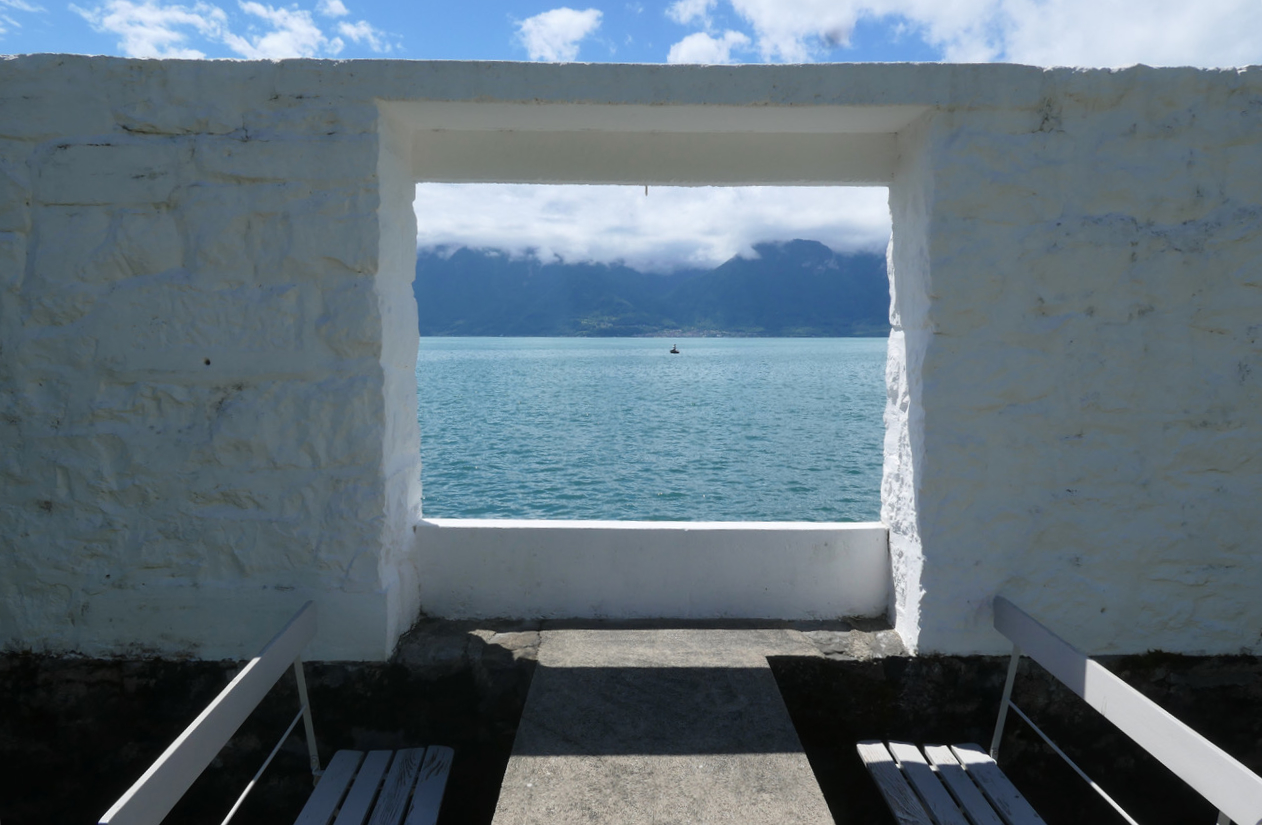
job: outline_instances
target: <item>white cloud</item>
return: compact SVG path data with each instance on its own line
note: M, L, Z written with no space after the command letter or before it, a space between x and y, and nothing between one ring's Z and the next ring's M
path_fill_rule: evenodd
M387 33L373 26L366 21L361 20L353 24L345 21L338 24L338 33L355 43L367 45L374 53L387 53L393 50L393 44L389 42Z
M532 251L543 260L622 262L645 271L666 271L688 266L714 266L738 254L753 255L753 243L798 238L818 240L839 251L883 251L890 235L890 221L886 189L831 187L651 187L646 198L643 187L570 185L556 186L469 184L421 184L417 188L418 247L464 246L501 249L518 256Z
M335 24L336 34L324 30L316 21L312 11L296 6L275 7L253 0L237 2L238 17L234 20L223 7L201 0L189 6L157 0L107 0L92 8L69 6L97 31L117 35L119 50L128 57L202 58L215 46L247 59L332 56L339 54L348 40L379 53L392 51L391 35L362 20L355 22L340 20ZM343 18L350 14L343 0L319 0L314 12L326 18ZM27 0L0 0L0 5L22 3Z
M748 36L740 32L728 30L718 39L702 31L689 35L671 47L667 57L667 63L714 64L732 63L731 50L748 48L751 42Z
M37 13L46 11L43 7L20 0L0 0L0 36L7 34L13 29L21 28L21 23L7 11L31 13Z
M718 0L677 0L668 7L666 13L668 18L682 25L688 25L696 21L701 22L708 28L710 24L709 14L716 4Z
M561 7L540 14L517 23L519 40L526 49L530 60L555 61L572 61L576 59L580 42L599 27L603 13L595 9L579 11L566 7Z
M1038 65L1078 65L1112 67L1144 63L1151 65L1239 66L1262 61L1262 5L1256 0L1203 0L1194 4L1177 0L1005 0L739 0L729 0L733 9L750 24L758 52L765 61L799 62L830 56L836 47L848 45L856 23L862 19L878 20L916 35L952 62L1008 61Z
M786 62L806 62L825 51L830 46L848 44L851 32L864 3L848 0L732 0L733 7L739 14L751 23L755 31L758 51L764 60Z
M268 31L242 36L225 32L222 40L231 50L248 59L275 59L289 57L311 57L324 54L335 55L342 50L343 42L337 38L328 38L314 22L311 12L298 9L276 8L250 0L239 3L241 10L260 19L272 27Z
M1058 0L1047 4L1021 0L1003 0L1002 45L996 58L1038 65L1092 65L1113 67L1143 63L1150 65L1192 65L1210 67L1233 67L1262 62L1262 4L1254 0L1202 0L1196 3L1168 0L1102 3L1086 0ZM948 40L947 54L955 54L968 48L957 50L953 41Z
M84 9L72 4L70 8L85 19L96 31L114 34L120 36L119 47L126 56L164 58L203 58L205 53L186 45L190 32L211 39L218 39L223 32L228 17L222 9L199 1L194 6L162 5L152 0L137 2L130 0L111 0L93 9Z

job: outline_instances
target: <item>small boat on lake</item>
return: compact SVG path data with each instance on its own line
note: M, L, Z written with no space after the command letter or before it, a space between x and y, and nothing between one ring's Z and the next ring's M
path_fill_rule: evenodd
M672 345L672 347L670 351L668 351L672 354L680 354L680 352L677 347L677 345Z

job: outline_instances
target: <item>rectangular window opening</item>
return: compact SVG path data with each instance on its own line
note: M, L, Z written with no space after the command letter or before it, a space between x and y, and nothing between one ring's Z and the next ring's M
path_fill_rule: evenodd
M599 520L872 522L879 520L889 294L885 263L890 221L885 187L689 187L426 183L417 186L418 251L415 290L421 336L416 370L422 465L423 515L427 518Z

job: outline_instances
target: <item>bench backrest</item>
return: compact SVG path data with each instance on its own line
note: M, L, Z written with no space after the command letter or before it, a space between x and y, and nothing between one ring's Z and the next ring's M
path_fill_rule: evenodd
M277 681L284 671L293 664L316 631L316 605L309 601L289 622L201 713L99 821L103 825L149 825L161 822Z
M1033 659L1235 822L1245 825L1262 825L1262 779L1239 762L1004 598L996 597L994 601L994 626L1027 655Z

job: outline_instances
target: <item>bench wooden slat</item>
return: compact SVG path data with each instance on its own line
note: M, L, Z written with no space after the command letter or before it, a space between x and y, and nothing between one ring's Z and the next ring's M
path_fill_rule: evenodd
M343 750L337 752L327 767L297 819L294 825L328 825L342 800L353 779L363 757L363 753L358 751Z
M1045 825L1044 822L986 752L976 744L951 745L952 752L989 799L994 807L1009 825Z
M454 756L453 748L441 746L432 746L427 749L413 796L413 801L404 825L435 825L440 811L442 799Z
M1235 822L1250 825L1262 821L1262 779L1235 759L1002 597L994 598L994 626L1053 675L1103 715L1119 729L1170 769Z
M361 766L336 818L334 825L363 825L371 811L384 775L392 760L395 752L387 750L376 750L368 753Z
M884 743L877 741L864 741L857 744L858 753L877 785L899 825L933 825L932 820L897 766L893 756L887 749Z
M912 744L892 741L887 744L890 751L898 762L903 773L917 792L938 825L971 825L944 786L936 773L916 746Z
M309 601L262 650L237 675L179 736L98 822L103 825L158 825L237 730L286 669L295 661L316 630L316 605Z
M423 760L426 748L412 748L398 751L383 784L382 789L370 821L370 825L400 825L406 812L409 799Z
M1005 825L1001 819L947 746L935 745L924 745L924 752L929 760L938 770L938 774L963 809L975 825Z

